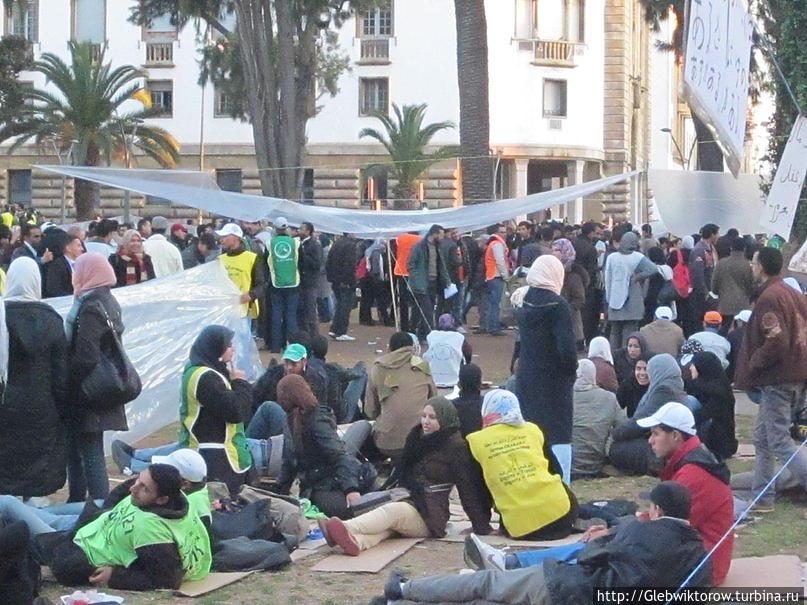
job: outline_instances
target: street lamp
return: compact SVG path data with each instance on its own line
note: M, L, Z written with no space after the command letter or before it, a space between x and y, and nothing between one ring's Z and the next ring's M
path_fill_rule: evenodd
M134 126L130 139L127 139L124 127L124 121L120 122L122 137L123 137L125 157L125 167L130 170L131 164L132 147L135 140L138 127L145 121L139 118L132 120ZM124 189L123 220L124 223L129 223L131 218L130 215L130 203L131 193L129 189Z
M70 145L63 160L60 147L57 144L57 140L55 137L48 140L53 146L56 155L59 161L60 166L65 164L65 162L69 162L75 145L78 141L74 139L70 141ZM62 174L61 181L61 199L60 216L61 224L66 224L66 177Z
M697 139L694 140L687 156L685 156L670 128L666 127L660 129L660 131L669 135L678 153L682 165L686 170L690 170L690 162L693 154Z

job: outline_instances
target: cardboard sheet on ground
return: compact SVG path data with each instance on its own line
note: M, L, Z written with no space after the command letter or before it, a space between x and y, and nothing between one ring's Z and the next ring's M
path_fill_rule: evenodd
M191 597L195 598L209 593L213 591L234 583L243 579L255 572L250 571L248 572L227 572L229 573L213 572L209 573L204 579L193 581L185 581L175 593L180 596Z
M341 554L334 554L322 560L312 567L312 571L325 572L377 573L390 563L405 553L421 540L416 538L402 538L387 540L372 548L361 553L356 557L352 557Z
M779 587L784 588L804 586L802 563L797 555L772 555L761 557L751 557L734 559L723 586L733 588L754 588Z
M548 548L568 545L579 542L582 534L572 534L566 538L555 540L519 540L509 537L501 535L493 535L481 536L482 540L491 545L496 546L505 546L529 548ZM437 540L448 542L460 543L464 541L468 534L461 532L472 529L470 521L451 521L447 524L446 536Z
M123 345L142 380L142 393L125 408L130 431L126 432L105 432L106 446L115 438L132 443L178 420L181 377L193 342L205 326L213 324L225 325L235 331L236 367L245 371L249 380L256 380L262 370L256 347L247 323L239 315L238 292L220 262L211 262L183 272L131 286L111 290L121 306L125 328ZM73 303L72 296L44 300L64 317Z
M738 458L743 458L747 459L751 458L755 458L755 446L752 444L739 444L737 451L735 455Z

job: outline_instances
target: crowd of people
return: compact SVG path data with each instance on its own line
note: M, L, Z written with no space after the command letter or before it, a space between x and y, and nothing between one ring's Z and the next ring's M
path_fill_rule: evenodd
M309 222L295 227L279 216L272 224L224 222L193 228L158 217L140 220L134 230L104 218L87 229L22 223L16 245L0 237L8 267L4 282L3 399L0 417L0 521L0 548L21 560L50 565L59 582L129 589L175 588L210 571L216 548L207 482L222 483L233 496L246 485L269 481L276 492L306 498L320 514L319 525L328 544L354 556L392 536L443 537L448 529L450 494L455 487L474 532L466 541L466 557L480 573L412 581L394 574L381 602L451 602L572 603L594 587L650 585L676 586L715 548L693 586L720 585L731 563L735 507L726 460L736 453L734 384L760 405L753 437L757 455L750 491L765 490L779 464L797 452L790 427L803 410L807 363L807 301L797 281L782 278L782 252L711 224L684 239L655 238L649 226L618 225L608 232L596 223L493 225L481 236L433 225L422 235L406 233L389 242L320 235ZM110 493L103 446L103 432L128 430L125 408L88 399L85 382L126 327L112 290L218 261L240 292L240 312L270 351L278 353L254 384L234 364L233 330L217 325L203 327L189 351L177 404L177 441L143 451L116 440L112 459L131 480ZM602 477L613 471L658 476L649 517L588 529L573 552L521 553L511 558L478 538L493 532L492 511L499 513L499 531L514 539L558 540L580 530L591 515L573 493L576 479ZM327 359L329 343L353 340L347 330L359 291L359 323L403 324L377 359L348 368ZM486 391L468 339L468 312L478 306L478 334L493 338L513 332L512 377L501 387ZM65 294L75 301L64 321L42 298ZM801 451L790 462L791 475L807 489L807 453ZM35 507L35 499L53 494L68 482L67 506ZM0 568L10 584L31 571L22 564ZM755 506L760 513L773 508L773 488ZM610 559L622 561L620 574L604 573ZM86 515L84 501L92 500L99 509ZM320 323L330 322L329 338L319 333Z

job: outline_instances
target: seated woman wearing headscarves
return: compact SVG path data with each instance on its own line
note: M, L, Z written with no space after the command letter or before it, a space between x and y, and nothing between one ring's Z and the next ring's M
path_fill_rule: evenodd
M402 457L387 483L387 487L402 487L409 491L408 499L386 503L376 509L344 522L334 517L319 524L330 546L339 545L347 555L355 556L394 535L422 538L430 537L437 538L445 536L446 525L449 519L449 494L456 484L462 505L476 532L478 527L484 535L491 533L490 520L490 509L485 507L482 501L478 475L474 470L468 449L459 432L459 419L452 403L444 397L433 397L427 401L422 413L420 425L412 429L407 437Z
M291 455L284 457L284 465L279 482L281 491L287 493L296 477L300 477L300 496L307 498L326 515L344 518L351 517L350 505L358 501L360 494L360 464L356 457L347 450L345 443L338 435L336 422L333 412L326 402L318 402L309 385L301 375L290 374L283 377L277 385L277 402L286 413L291 436Z
M643 357L636 361L634 368L634 374L630 379L623 382L617 391L616 395L619 406L624 409L628 417L633 416L640 401L647 391L649 384L649 377L647 371L647 359Z
M689 405L680 367L675 359L670 354L660 354L653 357L648 363L647 370L649 378L648 390L639 402L635 412L631 418L618 426L613 432L613 441L609 453L610 462L618 469L635 474L657 474L660 469L660 461L653 453L648 442L650 431L638 426L636 421L650 416L667 403L674 402Z
M634 372L634 367L638 359L650 354L644 336L639 332L633 332L627 339L626 346L613 352L614 362L614 367L619 385L630 378Z
M619 384L614 366L614 360L608 340L601 335L592 339L589 345L588 358L593 364L596 370L596 380L597 386L613 393L618 392Z
M576 498L562 480L560 467L548 447L541 428L523 419L517 396L507 391L496 389L485 394L482 407L483 429L467 436L473 458L480 464L484 478L501 518L502 528L513 538L529 540L551 540L564 538L570 534L578 514Z
M591 360L583 359L578 362L577 379L574 385L574 409L572 478L599 477L607 458L607 449L610 444L612 430L626 418L624 411L619 407L616 397L613 393L599 387L596 380L596 369Z
M48 495L63 487L66 477L66 434L64 419L68 414L66 342L61 316L50 306L41 302L41 275L38 263L29 257L20 257L11 263L7 278L7 289L0 310L6 313L0 317L0 345L4 354L0 359L0 390L2 394L0 408L0 494L28 497Z
M142 236L137 230L131 229L125 232L116 252L109 256L109 262L112 266L116 276L116 287L132 285L155 278L155 273L151 257L144 252Z
M193 343L182 377L181 396L179 448L197 449L206 460L209 480L225 482L234 495L247 480L253 461L243 425L249 421L252 411L252 389L243 371L229 368L235 353L232 341L235 332L224 326L212 325L204 328Z
M698 434L705 445L721 460L728 459L736 453L738 446L735 430L735 399L731 384L726 375L719 358L711 352L700 352L694 354L688 367L684 369L686 392L698 400L700 409L695 413L698 424Z

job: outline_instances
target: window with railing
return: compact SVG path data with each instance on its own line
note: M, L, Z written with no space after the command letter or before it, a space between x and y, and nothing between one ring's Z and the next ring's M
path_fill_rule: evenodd
M79 42L89 42L100 50L106 39L106 0L73 0L72 7L72 40Z
M519 50L530 51L534 64L561 67L575 67L575 56L583 52L585 37L585 0L516 0L516 13L514 39L518 44Z
M389 82L388 78L360 78L359 83L359 116L369 116L376 112L388 113L389 93Z
M146 66L168 66L173 65L173 42L167 41L169 42L146 42Z
M158 111L154 117L172 117L173 113L173 82L170 80L162 80L158 81L150 80L145 84L150 94L152 102L152 108Z
M362 15L358 20L358 36L360 40L360 61L366 63L385 63L389 61L389 54L390 40L393 35L393 10L392 3L390 2L373 9Z

